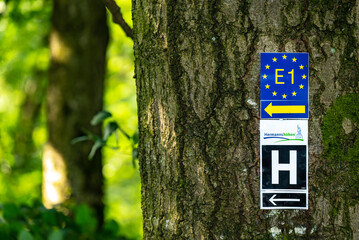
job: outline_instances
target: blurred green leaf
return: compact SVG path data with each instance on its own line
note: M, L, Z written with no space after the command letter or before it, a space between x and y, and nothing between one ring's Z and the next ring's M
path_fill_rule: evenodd
M70 205L68 206L71 213L69 216L64 215L63 213L55 209L47 209L43 207L41 203L35 203L33 206L23 205L17 209L20 209L20 216L10 221L4 221L0 216L0 240L65 240L97 240L134 239L132 238L124 238L119 232L120 228L117 222L113 220L107 221L103 224L102 228L97 228L98 225L94 210L86 205Z
M75 144L79 142L85 141L90 139L89 136L79 136L81 137L74 138L71 142L71 144Z
M128 135L130 134L127 134L127 132L123 130L119 125L118 128L123 135L128 139L130 140L132 138Z
M48 239L49 240L63 240L63 232L60 230L54 230L49 234Z
M18 240L32 240L34 239L32 235L27 231L24 229L20 232L20 233L18 237Z
M9 225L6 223L0 223L0 239L10 239L10 232Z
M10 231L10 232L14 232L17 233L23 230L24 226L24 223L17 220L13 220L11 221L10 221L8 226Z
M21 216L21 212L19 207L14 204L10 203L8 203L3 205L3 217L7 220L12 220L20 217Z
M138 157L138 152L137 148L133 148L132 153L132 164L135 169L136 166L136 160Z
M109 112L106 111L102 111L98 113L92 118L91 122L91 126L92 124L93 126L98 124L102 122L106 119L112 116L113 115Z
M81 205L76 208L75 215L75 223L79 226L82 231L83 232L90 233L94 233L96 229L97 225L97 221L93 213L90 208L85 205Z
M119 145L119 136L117 131L115 131L114 134L116 142L116 143L117 147ZM118 147L115 148L119 149L119 147Z
M93 140L94 141L103 139L101 137L96 135L90 131L86 129L82 128L84 129L81 129L87 136L89 140Z
M103 140L105 140L106 141L111 135L113 133L119 128L119 126L116 122L112 121L113 122L109 122L106 126L104 132Z
M47 210L41 213L41 220L47 223L47 224L55 226L57 224L56 211L53 209L49 209L51 210Z
M113 235L116 235L117 234L119 230L119 226L117 222L113 220L109 220L111 221L106 222L103 227L104 231L109 233Z
M104 141L101 139L97 139L92 147L91 151L89 155L89 159L92 159L94 156L97 150L101 148L104 144Z
M138 129L132 136L132 140L134 145L137 144L138 144L139 140L139 138Z

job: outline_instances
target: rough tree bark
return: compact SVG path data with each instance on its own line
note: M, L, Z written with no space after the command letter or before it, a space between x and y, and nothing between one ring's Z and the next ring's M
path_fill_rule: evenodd
M103 194L102 159L99 151L92 160L88 159L92 144L88 142L72 145L71 140L82 135L83 128L99 135L102 127L90 127L90 120L98 112L102 110L106 51L108 40L108 30L106 22L106 13L105 8L101 1L84 0L53 0L52 28L50 39L51 58L50 75L47 96L49 141L44 153L43 164L44 178L43 193L44 203L48 206L60 203L70 197L78 203L86 203L95 208L100 221L103 217L103 204L102 200Z
M133 0L134 39L140 139L139 150L140 169L142 181L142 203L144 226L144 239L271 239L276 231L280 232L278 237L313 239L359 239L358 166L359 148L358 131L358 79L359 1L268 1L256 0L248 1L226 0L213 1L163 0ZM259 104L260 52L310 52L310 61L309 178L310 198L308 211L288 210L266 211L259 209Z

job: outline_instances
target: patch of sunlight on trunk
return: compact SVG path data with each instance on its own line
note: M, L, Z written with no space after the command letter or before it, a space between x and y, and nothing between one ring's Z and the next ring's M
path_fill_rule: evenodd
M43 160L42 159L43 169L43 180L42 187L43 203L46 208L51 208L55 206L64 202L69 196L69 187L66 176L67 172L66 166L63 158L60 153L49 144L47 144L44 149Z
M72 51L70 47L68 47L64 40L61 37L58 33L57 31L52 31L50 37L50 45L51 55L54 60L60 63L64 63L68 62L72 53Z

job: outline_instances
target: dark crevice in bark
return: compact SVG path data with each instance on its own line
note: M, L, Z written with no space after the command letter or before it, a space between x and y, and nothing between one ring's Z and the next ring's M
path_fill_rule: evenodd
M218 167L216 163L216 160L212 158L208 152L207 144L211 141L210 138L210 131L212 127L211 121L216 118L217 109L218 105L222 103L225 96L224 90L224 86L225 82L222 78L226 75L223 72L226 68L227 63L226 62L227 60L223 51L224 47L223 40L220 34L223 30L221 25L217 20L217 15L219 11L218 7L219 1L215 0L210 3L211 9L210 14L212 16L211 31L213 37L211 38L215 56L215 69L214 78L215 80L213 96L211 98L211 103L209 107L209 113L207 114L205 126L209 127L204 132L205 137L204 142L202 149L203 154L205 163L212 175L206 177L206 181L210 187L212 191L212 197L214 200L214 204L208 222L209 235L211 239L215 239L215 235L214 231L218 224L218 213L220 210L222 202L222 190L220 186L216 186L213 180L218 179L219 175Z
M216 15L218 11L217 6L217 2L216 0L211 3L211 8L212 24L211 31L214 37L212 38L213 42L212 45L216 54L215 59L216 69L214 79L215 77L215 93L211 99L210 112L207 117L206 126L210 127L211 118L215 118L216 110L217 105L220 100L222 88L223 83L220 76L220 71L222 64L223 59L221 55L221 40L219 35L216 29L218 27L218 23L216 20ZM216 224L217 220L216 215L219 210L220 206L220 202L221 190L215 187L211 181L210 177L207 177L206 181L207 180L212 190L213 197L215 202L209 221L209 225L208 229L213 229ZM216 169L207 153L207 147L204 143L203 149L204 159L206 163L212 171ZM206 137L205 143L208 143L209 135L208 129L205 134ZM218 172L215 170L213 177L215 178L218 176ZM211 231L209 236L213 237L213 232Z
M150 111L152 114L152 119L151 128L153 133L151 137L152 142L152 146L157 149L162 147L160 139L161 137L159 118L158 104L158 100L154 98L154 99L151 105ZM156 218L150 220L158 221L159 223L163 216L164 211L161 211L162 206L161 199L157 192L153 195L154 197L151 202L152 206L151 210L152 209ZM154 151L152 148L154 159L150 157L151 161L151 176L155 176L161 168L160 165L161 158L160 150ZM162 178L157 178L156 184L159 192L163 191L163 186L161 183ZM158 227L155 232L158 237L162 236L161 230L162 229Z
M167 10L168 28L168 48L167 52L169 57L169 63L170 79L174 85L175 98L178 104L178 114L176 117L175 122L176 142L178 146L176 151L176 158L175 160L178 164L179 175L177 183L176 196L177 209L179 216L177 220L178 227L176 236L179 238L184 234L183 229L180 223L184 218L185 214L185 203L187 187L185 168L183 161L184 161L184 156L185 138L187 134L186 127L186 120L189 116L188 113L187 104L184 98L183 87L184 82L180 81L184 73L184 70L181 66L180 58L178 46L179 46L178 34L182 31L182 26L179 24L180 20L177 11L177 0L170 0L168 3L169 9Z
M252 162L248 161L246 164L247 172L247 185L249 190L252 203L256 203L256 194L253 188L253 182L252 169L255 168L259 169L259 145L257 144L258 140L254 134L258 134L258 131L249 131L241 133L243 134L242 139L249 138L246 142L251 144L248 144L248 151L251 155ZM252 65L255 61L257 49L256 48L258 41L258 32L251 21L249 21L249 27L245 34L248 43L247 60L244 64L244 71L242 83L244 90L245 88L245 81L248 81ZM259 117L258 114L258 110L249 105L247 101L248 97L248 93L243 90L241 98L241 104L247 109L249 117L252 121L251 122L247 121L249 126L250 124L257 130L258 130L258 121ZM249 14L249 5L245 0L243 8L243 15L250 19ZM256 87L257 95L256 93L257 99L254 100L260 107L259 101L259 97L260 75L257 79ZM257 215L257 219L261 219L262 212L260 211L255 213ZM252 40L247 36L252 33ZM257 172L255 177L259 177L259 172ZM244 128L241 129L244 130Z

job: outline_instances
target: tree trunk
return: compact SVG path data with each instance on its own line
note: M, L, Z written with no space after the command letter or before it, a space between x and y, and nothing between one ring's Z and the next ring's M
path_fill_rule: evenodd
M14 145L13 155L15 160L13 170L21 172L28 172L32 170L37 167L37 169L41 166L41 162L38 161L38 155L34 145L33 136L33 132L38 124L39 120L39 116L41 112L41 108L45 95L45 86L46 72L42 70L35 69L31 79L27 80L25 89L24 90L25 98L21 106L19 116L17 122L18 129L14 135L15 140Z
M215 1L133 0L133 11L135 47L135 67L137 86L140 139L139 156L142 185L142 203L144 226L144 239L270 239L277 234L279 238L303 239L359 239L359 199L357 191L359 187L358 166L359 133L358 104L359 95L358 80L359 1L239 1L225 0ZM259 175L259 138L260 52L310 52L309 100L310 104L309 135L309 210L260 210Z
M80 143L72 145L71 140L84 134L81 130L85 129L99 135L101 131L101 126L95 127L90 126L90 119L103 108L103 98L106 48L108 41L108 29L106 23L106 14L105 9L101 1L79 0L54 0L52 20L52 29L50 39L51 56L50 79L47 95L49 141L44 154L43 164L44 176L43 194L45 205L50 206L60 203L70 197L78 203L86 203L95 208L101 222L103 215L103 183L101 155L99 151L92 160L87 159L92 146L91 142Z

